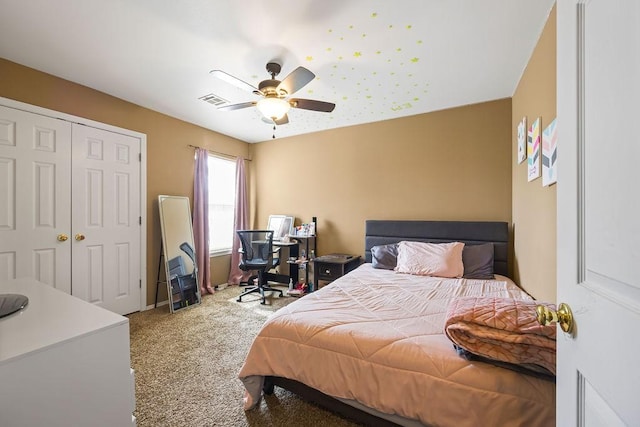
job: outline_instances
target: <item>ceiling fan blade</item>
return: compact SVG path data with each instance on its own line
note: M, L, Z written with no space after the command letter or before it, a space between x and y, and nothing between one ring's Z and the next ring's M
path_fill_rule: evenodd
M285 114L282 118L275 121L269 118L263 117L262 116L262 121L269 124L282 125L289 123L288 116Z
M243 103L235 104L218 107L217 109L221 111L232 111L249 107L254 106L258 103L256 102L245 102Z
M315 78L315 74L307 69L300 66L293 71L283 80L281 82L276 89L279 94L282 89L289 95L293 94L295 92L303 87L310 82Z
M231 75L221 70L211 70L210 74L219 79L225 82L235 86L241 89L250 92L254 92L259 90L250 84Z
M323 112L331 112L335 109L335 104L327 102L315 100L294 98L296 99L289 99L290 104L295 108L299 108L309 110Z

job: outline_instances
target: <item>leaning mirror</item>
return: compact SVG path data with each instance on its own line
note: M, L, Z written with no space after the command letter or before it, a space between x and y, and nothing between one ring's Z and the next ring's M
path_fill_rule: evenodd
M171 312L201 303L201 295L197 279L198 271L196 259L189 199L188 197L160 195L158 200L162 237L163 255L165 263L166 280L169 299L169 304Z

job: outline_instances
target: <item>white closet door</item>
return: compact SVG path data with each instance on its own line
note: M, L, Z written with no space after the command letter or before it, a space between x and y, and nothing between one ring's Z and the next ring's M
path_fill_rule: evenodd
M140 307L140 262L141 227L140 222L140 162L141 142L138 138L81 125L73 124L73 182L72 187L73 209L72 213L73 253L72 273L73 295L107 309L122 314L138 311Z
M71 260L71 239L64 241L64 237L70 235L71 147L71 123L40 115L0 106L0 280L22 277L32 277L67 293L71 292L70 264Z

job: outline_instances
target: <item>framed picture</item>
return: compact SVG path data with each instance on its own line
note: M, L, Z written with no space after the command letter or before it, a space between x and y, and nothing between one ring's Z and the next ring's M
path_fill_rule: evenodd
M557 182L557 143L556 120L555 118L543 132L542 139L542 182L543 186L548 186Z
M528 182L533 181L541 176L540 165L541 138L540 131L540 118L537 118L531 125L528 130L527 137L527 150L528 172Z
M285 215L270 215L269 218L267 228L269 230L274 230L274 234L273 241L280 241L286 236L293 233L294 217Z
M527 120L524 116L518 125L517 130L517 163L519 164L526 160L527 156L527 146L526 148L527 127L526 126Z

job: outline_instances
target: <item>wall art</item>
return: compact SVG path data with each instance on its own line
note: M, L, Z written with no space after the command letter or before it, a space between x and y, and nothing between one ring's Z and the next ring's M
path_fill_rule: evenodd
M540 118L537 118L531 125L528 130L527 137L527 150L528 172L528 180L529 182L539 178L541 173L540 168L540 147L541 143L540 126Z
M526 123L526 117L523 117L518 125L517 130L517 163L519 164L523 162L527 158L526 139L526 130L527 132Z
M544 129L542 137L542 182L543 186L548 186L557 182L557 143L556 118Z

